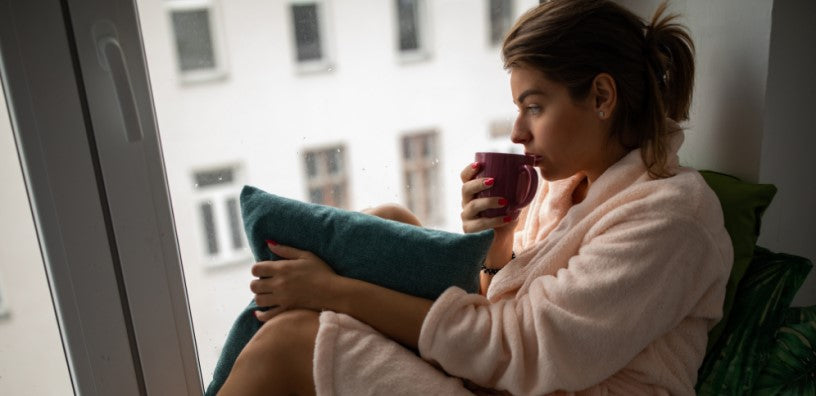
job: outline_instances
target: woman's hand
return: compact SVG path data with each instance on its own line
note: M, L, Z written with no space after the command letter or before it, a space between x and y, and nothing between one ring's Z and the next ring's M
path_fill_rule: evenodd
M327 307L325 301L330 301L331 285L338 276L325 262L313 253L286 246L279 245L270 241L268 245L270 250L282 259L278 260L258 262L252 268L252 274L260 279L251 280L250 288L255 295L255 303L260 307L273 307L266 311L256 311L256 315L260 321L267 321L283 311L297 308L319 311Z
M495 208L501 208L507 204L507 200L502 197L475 198L476 194L484 190L491 188L494 182L493 178L474 178L479 171L481 164L476 161L462 170L460 175L462 182L462 208L461 217L463 225L463 231L466 233L472 233L488 229L494 229L496 233L505 232L512 233L516 220L509 216L503 217L485 218L480 216L479 213L485 210Z
M462 211L461 216L464 233L471 233L493 228L494 232L493 241L485 259L484 266L491 269L501 269L511 260L515 227L519 220L510 216L489 218L480 217L479 213L487 209L504 207L508 202L503 197L475 198L476 194L491 187L493 183L493 178L475 178L482 164L475 162L463 170L460 175L462 182ZM492 276L480 271L480 293L486 295Z

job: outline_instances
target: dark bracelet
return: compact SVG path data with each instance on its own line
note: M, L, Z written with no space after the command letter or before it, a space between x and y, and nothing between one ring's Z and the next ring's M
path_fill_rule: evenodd
M490 268L486 267L484 262L483 262L481 267L481 271L488 275L492 276L496 274L500 271L501 268ZM516 258L516 256L514 252L510 252L512 253L511 258L511 260Z

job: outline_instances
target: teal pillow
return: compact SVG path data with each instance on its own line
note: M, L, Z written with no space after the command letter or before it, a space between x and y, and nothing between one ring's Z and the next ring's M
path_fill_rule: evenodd
M706 356L698 372L698 382L696 388L698 395L750 395L756 386L762 384L758 380L769 359L770 351L774 343L774 335L785 317L786 310L804 281L812 266L809 260L801 257L780 253L775 253L760 247L756 247L753 258L738 288L730 319L727 323L720 339Z
M256 261L279 259L268 250L266 240L273 240L281 244L313 252L320 257L340 275L362 280L405 293L429 299L435 299L450 286L457 286L473 294L479 290L479 271L493 238L493 230L470 234L459 234L422 228L356 212L347 211L331 207L306 203L269 194L251 186L244 186L240 199L245 231ZM257 306L251 301L234 322L223 346L210 383L204 394L208 396L215 396L225 381L238 355L262 324L253 316Z
M435 299L450 286L457 286L473 294L479 290L479 271L493 238L492 230L469 234L461 234L429 229L383 219L376 216L293 200L270 194L250 186L245 186L240 197L243 220L250 247L257 261L279 259L269 251L266 241L270 239L281 244L312 252L319 256L340 275L362 280L405 293L429 299Z
M761 227L761 217L776 193L776 187L768 184L756 184L742 181L736 177L716 172L703 170L699 172L719 199L724 216L725 227L731 238L734 252L734 261L727 285L721 321L710 331L707 352L711 349L718 340L729 318L737 288L753 256L755 246Z

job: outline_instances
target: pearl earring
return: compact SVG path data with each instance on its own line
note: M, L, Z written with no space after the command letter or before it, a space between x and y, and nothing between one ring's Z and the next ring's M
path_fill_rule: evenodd
M604 117L605 115L606 114L602 111L599 111L598 113L600 117Z

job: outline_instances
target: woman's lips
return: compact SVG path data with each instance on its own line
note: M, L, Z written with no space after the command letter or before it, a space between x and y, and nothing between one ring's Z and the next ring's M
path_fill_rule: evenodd
M528 153L525 153L525 155L532 157L533 157L534 161L534 164L532 165L536 166L540 165L541 159L542 158L541 156Z

